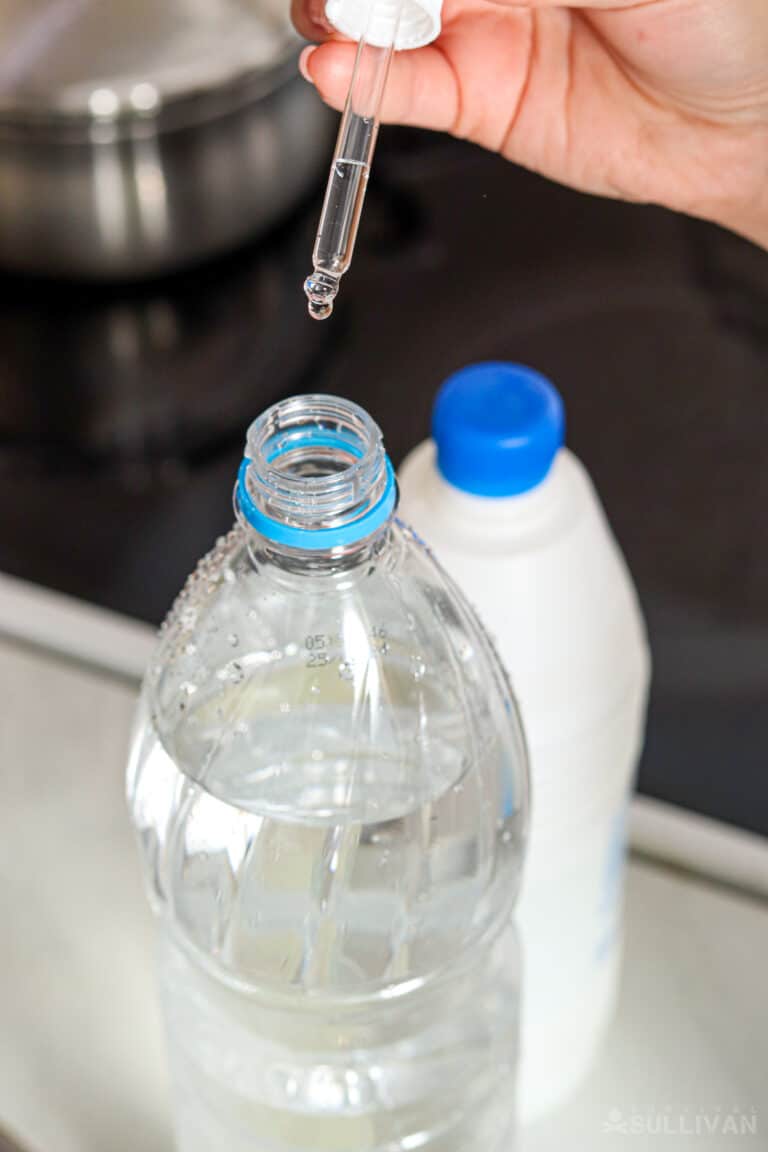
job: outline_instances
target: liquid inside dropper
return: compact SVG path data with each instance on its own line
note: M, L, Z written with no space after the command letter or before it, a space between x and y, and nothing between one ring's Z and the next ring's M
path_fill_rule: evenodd
M346 157L335 158L331 168L314 254L314 271L305 284L310 313L314 318L323 319L330 316L343 272L349 267L362 209L370 166L365 161ZM350 125L348 137L365 136L365 125Z
M310 316L316 319L326 319L331 315L341 279L351 263L378 131L381 104L392 58L402 4L401 0L392 23L390 42L383 46L371 44L365 36L360 41L330 172L313 254L314 270L304 283ZM373 18L373 5L369 27Z

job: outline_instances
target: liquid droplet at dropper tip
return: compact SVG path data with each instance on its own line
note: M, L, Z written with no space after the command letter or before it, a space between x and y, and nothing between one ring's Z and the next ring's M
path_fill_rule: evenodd
M338 281L323 273L316 272L307 278L304 285L304 290L307 297L309 314L313 319L320 320L327 319L333 312L334 301L338 291Z
M313 319L320 320L328 319L333 311L333 302L320 302L310 299L308 301L308 310L309 314Z

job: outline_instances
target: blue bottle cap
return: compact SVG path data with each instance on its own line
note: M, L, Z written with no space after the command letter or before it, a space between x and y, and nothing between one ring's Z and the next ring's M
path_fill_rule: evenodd
M543 481L564 441L565 420L562 399L552 384L540 374L524 366L506 362L486 362L467 367L449 377L440 389L433 408L432 435L437 447L437 464L442 475L451 484L465 492L488 497L507 497L527 492Z

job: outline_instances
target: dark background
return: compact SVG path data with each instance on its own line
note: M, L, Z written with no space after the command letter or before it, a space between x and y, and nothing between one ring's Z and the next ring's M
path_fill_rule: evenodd
M0 277L0 569L157 623L197 558L232 521L231 491L247 425L269 402L300 391L337 391L367 406L382 427L394 462L428 433L431 402L442 377L473 360L499 358L527 362L550 376L566 398L569 444L589 468L639 586L654 649L654 684L647 746L639 780L643 792L768 835L768 254L716 228L656 209L600 201L559 188L465 144L404 130L386 129L381 138L357 250L332 320L320 325L307 318L301 284L308 271L322 188L267 238L203 267L148 284L83 286Z

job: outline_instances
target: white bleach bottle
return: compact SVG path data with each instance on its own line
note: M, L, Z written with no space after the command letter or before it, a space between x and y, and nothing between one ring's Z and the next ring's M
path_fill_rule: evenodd
M518 915L523 951L521 1069L518 1096L521 1121L530 1122L559 1105L587 1074L613 1011L618 986L626 815L643 737L650 664L644 623L630 576L585 468L564 446L564 405L555 387L538 373L518 365L497 362L476 364L451 376L439 392L433 412L433 437L412 451L400 470L401 514L422 535L474 605L495 640L516 692L529 745L532 794L530 840Z

